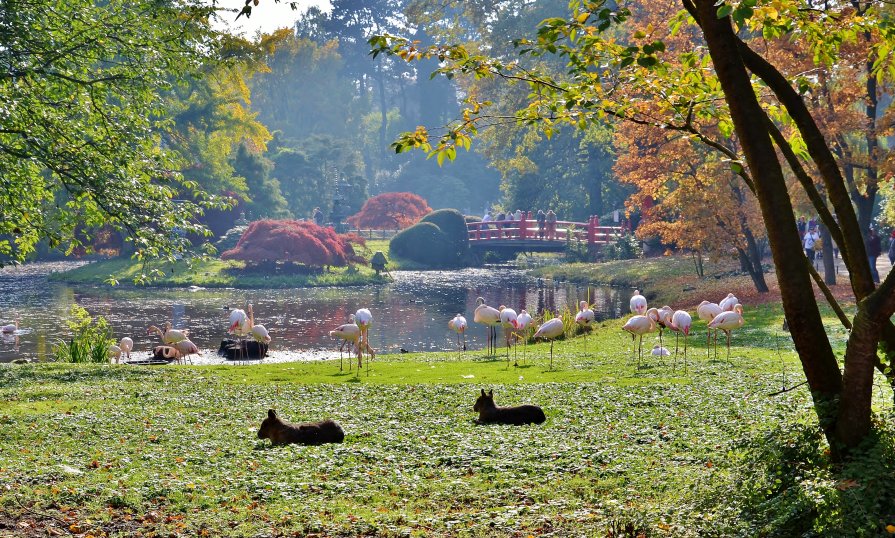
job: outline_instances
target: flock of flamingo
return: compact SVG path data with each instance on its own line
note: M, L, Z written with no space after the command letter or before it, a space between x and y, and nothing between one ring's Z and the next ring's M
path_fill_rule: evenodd
M664 329L670 329L676 335L674 368L676 368L679 336L684 336L683 360L685 369L687 365L687 344L692 322L692 316L685 310L674 310L668 306L649 308L645 297L636 290L630 300L630 309L633 315L622 327L634 339L639 337L636 356L639 369L642 359L642 340L645 335L659 330L659 340L650 353L655 356L670 356L670 351L662 345ZM498 308L488 306L483 298L478 297L474 314L474 322L488 327L487 344L489 354L496 354L498 328L503 328L506 347L506 356L509 363L509 348L521 338L524 344L523 361L530 332L535 327L533 318L524 308L519 312L502 305ZM732 293L718 303L703 301L697 308L698 317L707 323L707 347L713 331L715 335L715 352L717 357L717 331L723 331L727 336L727 358L729 362L731 331L743 326L743 307ZM341 325L329 332L329 336L343 340L340 346L340 371L343 367L342 351L347 344L356 355L358 371L362 368L364 351L372 361L375 357L375 351L369 343L369 331L374 319L369 309L361 308L351 315L348 323ZM163 344L152 348L153 356L165 360L182 362L194 354L201 354L197 346L189 340L189 330L175 328L167 321L162 329L154 325L148 327L147 334L158 334ZM237 350L245 350L247 337L266 346L271 342L271 336L263 325L255 323L253 307L249 303L247 310L231 309L227 333L237 337L236 346ZM553 342L566 331L561 317L553 317L537 327L532 338L550 340L550 367L553 367ZM458 358L466 349L465 333L468 326L466 318L459 313L447 323L449 328L457 334ZM129 359L134 343L131 338L125 337L109 348L109 360L118 363L123 355ZM586 301L580 301L574 323L587 328L595 319L595 314ZM16 321L0 327L0 333L8 334L17 332L20 324ZM586 353L587 341L585 332L584 344ZM349 360L349 371L353 364Z
M662 339L664 329L669 329L676 334L674 369L676 367L679 335L684 334L684 365L686 369L686 357L687 343L693 319L688 312L683 310L673 310L669 305L658 308L648 308L646 297L636 290L630 301L630 310L634 314L625 324L622 329L630 333L633 339L639 337L637 353L638 369L642 358L642 340L644 335L658 330L660 343L655 345L650 354L657 356L667 356L671 354L669 350L663 346ZM727 359L730 360L730 345L731 331L744 325L743 308L739 300L730 292L719 304L703 300L697 308L697 316L707 323L707 347L714 330L717 356L717 330L723 331L727 337Z

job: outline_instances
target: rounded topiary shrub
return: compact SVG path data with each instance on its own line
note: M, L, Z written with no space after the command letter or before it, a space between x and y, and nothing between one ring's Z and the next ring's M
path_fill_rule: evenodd
M455 266L459 264L455 249L455 243L434 224L430 222L420 222L398 233L390 242L390 254L432 267Z
M468 241L468 236L466 222L464 216L458 211L454 209L439 209L428 214L423 217L420 222L429 222L438 226L442 233L446 235L449 240L463 250L467 249Z

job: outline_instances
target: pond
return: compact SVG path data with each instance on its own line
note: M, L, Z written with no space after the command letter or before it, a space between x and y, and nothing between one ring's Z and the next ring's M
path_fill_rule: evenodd
M456 351L456 335L447 328L447 322L460 312L468 318L467 344L471 350L485 347L486 328L472 322L477 297L482 296L490 306L506 305L519 311L524 308L531 313L575 307L578 301L590 299L598 319L614 318L626 311L630 290L538 280L511 266L443 271L394 271L394 282L384 285L332 288L256 289L203 289L113 288L106 286L75 286L47 281L49 272L72 268L77 262L50 262L0 269L0 325L19 317L20 329L15 335L4 335L0 343L0 363L22 358L45 360L52 356L53 345L71 334L66 323L71 305L77 303L94 316L101 315L111 322L116 340L129 335L135 342L132 358L144 358L159 340L157 335L147 335L146 327L172 321L175 327L190 329L190 337L204 353L193 362L208 363L224 362L215 354L222 338L226 337L229 309L253 304L257 323L266 325L273 338L269 361L338 359L337 343L327 332L348 320L348 316L360 308L369 308L375 317L369 340L378 353L396 353L400 351Z

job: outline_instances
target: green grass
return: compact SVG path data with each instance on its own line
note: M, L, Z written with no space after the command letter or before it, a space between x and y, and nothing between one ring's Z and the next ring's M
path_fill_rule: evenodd
M519 347L518 367L480 352L407 354L377 357L369 374L340 371L338 361L241 366L178 366L147 368L101 365L32 365L0 367L0 535L5 524L44 536L50 528L95 535L272 536L290 535L479 536L605 536L628 529L646 536L755 536L762 524L732 501L744 481L743 439L758 439L788 421L812 421L810 397L804 387L768 396L803 379L787 336L776 332L783 315L778 305L747 310L747 326L735 333L732 364L707 356L701 331L690 342L690 364L687 373L651 358L641 370L634 367L630 338L620 332L620 319L601 324L590 336L555 342L555 369L549 370L549 344L528 345L524 364ZM344 445L271 447L255 435L268 407L294 422L333 417L347 433ZM497 404L537 403L544 408L548 422L539 426L477 426L471 407L480 388L494 388ZM830 318L828 327L841 353L846 334ZM877 410L891 412L891 393L880 387ZM837 476L823 475L815 479L836 494Z
M702 298L710 298L715 302L726 296L727 291L753 287L750 278L738 272L739 266L730 260L715 262L705 261L705 277L701 278L696 274L693 259L685 254L661 257L611 261L602 263L568 263L533 268L529 271L536 276L594 285L609 285L641 290L650 303L675 304L693 302L694 292Z
M243 262L214 259L196 262L194 267L190 268L185 260L174 264L158 263L145 267L141 262L128 258L116 258L91 263L69 271L50 275L51 280L77 284L105 284L111 277L123 285L131 284L142 275L150 275L149 271L155 269L164 274L152 279L149 285L165 287L180 287L197 286L209 288L220 287L251 288L276 288L362 285L389 281L387 276L377 276L371 268L364 266L334 267L319 275L263 275L240 272L245 266Z

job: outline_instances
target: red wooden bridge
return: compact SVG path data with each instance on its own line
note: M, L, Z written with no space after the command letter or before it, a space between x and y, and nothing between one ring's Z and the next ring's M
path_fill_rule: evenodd
M570 243L577 245L587 244L588 248L598 249L603 245L613 242L619 237L629 231L626 226L600 226L599 218L595 216L590 217L587 222L557 221L552 227L549 222L542 231L529 211L520 221L512 220L467 223L470 248L480 250L497 250L523 252L539 252L562 251Z

